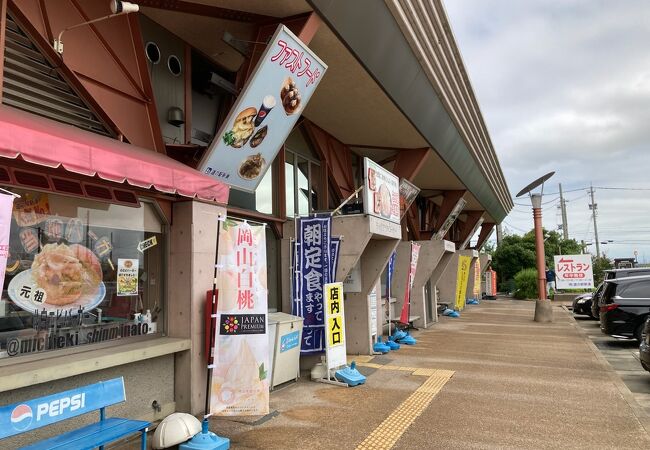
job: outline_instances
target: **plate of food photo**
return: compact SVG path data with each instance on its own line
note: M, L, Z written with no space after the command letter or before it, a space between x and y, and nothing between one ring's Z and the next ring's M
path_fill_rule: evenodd
M262 170L266 163L265 159L262 157L261 153L259 153L250 156L243 161L239 168L238 172L241 177L246 180L252 180L260 176Z
M240 148L247 143L254 131L254 121L257 114L257 109L253 107L248 107L240 112L235 119L232 129L223 135L223 140L225 144L234 148Z
M15 304L22 309L29 312L45 310L49 312L54 312L58 310L70 310L73 315L81 308L85 311L93 309L103 301L106 293L100 262L96 255L89 249L79 244L48 244L43 247L41 252L36 255L30 269L21 272L12 279L8 287L8 295Z
M291 115L297 113L301 108L302 103L301 100L301 95L298 89L296 84L291 77L287 77L284 81L281 88L280 95L282 105L287 115Z

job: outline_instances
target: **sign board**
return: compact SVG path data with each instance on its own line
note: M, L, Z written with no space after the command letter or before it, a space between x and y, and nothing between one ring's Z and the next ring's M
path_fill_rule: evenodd
M558 255L554 256L556 280L556 289L588 289L594 287L592 259L590 254L581 254L579 255Z
M225 219L219 227L216 286L219 293L215 333L214 368L212 372L210 396L210 413L214 415L263 415L269 413L269 365L267 313L268 303L265 232L266 227Z
M477 258L474 265L474 279L473 290L472 295L474 299L480 299L481 291L481 267L480 258Z
M401 239L402 231L400 223L393 222L377 217L373 216L369 216L369 231L371 234L397 239Z
M465 199L461 197L458 201L445 221L438 230L432 237L432 240L442 240L446 235L453 224L457 219L463 209L467 203Z
M455 309L459 311L465 308L464 307L466 302L466 293L472 257L470 256L459 255L458 260L457 279L456 286L455 305Z
M254 192L306 106L327 69L325 64L285 26L279 25L260 59L247 83L199 165L199 170L220 181L247 192Z
M139 259L125 259L119 258L117 270L116 295L119 296L133 296L138 294L138 279Z
M411 251L409 269L402 311L400 317L400 323L409 324L410 310L410 303L411 293L416 273L419 256L420 245L413 242L411 242Z
M370 159L366 157L364 159L364 207L365 213L372 216L379 217L394 223L399 224L401 219L400 212L400 187L399 178L395 175Z
M326 345L327 365L328 371L343 366L347 365L347 358L345 340L344 296L343 291L343 285L340 281L336 283L329 283L324 286L326 330Z
M400 217L403 218L406 212L411 206L415 200L420 191L420 189L416 186L407 180L401 177L399 186L400 200Z
M378 308L377 304L378 296L378 285L376 285L371 291L368 296L370 307L370 332L371 336L377 336L377 312Z

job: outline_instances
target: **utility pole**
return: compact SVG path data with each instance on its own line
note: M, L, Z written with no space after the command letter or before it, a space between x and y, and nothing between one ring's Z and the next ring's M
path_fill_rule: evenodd
M591 205L590 203L589 207L592 211L593 222L594 226L595 241L597 258L600 258L600 249L599 245L600 245L597 226L597 204L595 203L593 186L590 184Z
M501 224L497 224L496 227L497 246L497 247L501 244L502 238L502 226Z
M566 209L566 204L563 196L562 187L561 183L560 182L559 187L560 202L562 219L563 238L568 241L568 227Z

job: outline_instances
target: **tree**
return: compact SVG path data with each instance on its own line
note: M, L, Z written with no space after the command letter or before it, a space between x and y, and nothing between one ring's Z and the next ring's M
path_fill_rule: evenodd
M597 287L603 280L605 275L605 271L614 267L610 259L605 255L598 257L593 257L593 267L594 283Z

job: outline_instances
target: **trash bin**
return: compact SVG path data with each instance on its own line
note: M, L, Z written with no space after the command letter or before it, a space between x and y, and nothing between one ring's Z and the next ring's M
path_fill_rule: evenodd
M269 322L269 348L271 352L270 357L270 386L272 390L276 386L291 380L297 380L299 373L300 345L302 336L303 318L284 313L277 312L268 314Z

